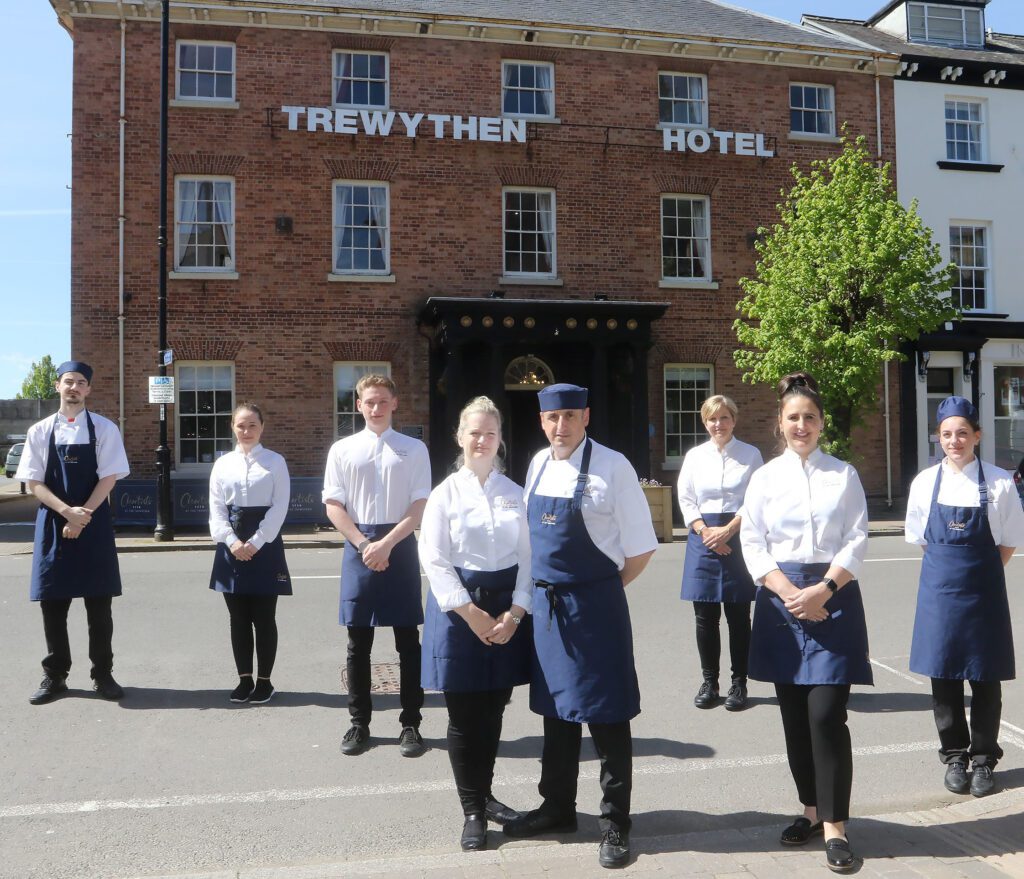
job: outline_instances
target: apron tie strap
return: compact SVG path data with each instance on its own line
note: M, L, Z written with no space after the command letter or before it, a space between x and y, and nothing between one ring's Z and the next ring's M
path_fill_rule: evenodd
M536 585L544 589L546 593L548 601L548 619L547 628L550 632L554 615L556 605L558 604L558 597L555 585L543 580L536 580Z

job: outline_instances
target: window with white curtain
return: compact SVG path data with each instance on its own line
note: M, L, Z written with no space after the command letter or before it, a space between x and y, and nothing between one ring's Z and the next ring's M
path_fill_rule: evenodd
M356 407L356 385L361 377L368 374L380 374L390 377L391 367L389 362L336 362L334 366L335 416L336 438L343 438L359 432L366 424Z
M177 404L175 408L177 463L186 467L193 465L212 465L216 458L234 448L235 442L231 426L231 415L234 405L233 364L229 362L181 362L176 363L176 388Z
M502 111L504 116L535 118L553 118L555 114L554 103L554 65L550 63L514 61L502 61Z
M664 367L665 447L666 459L681 460L688 450L705 441L707 437L700 415L701 406L712 393L713 375L711 366L702 365L667 363Z
M178 41L176 57L176 98L186 100L233 101L235 96L235 44L204 41Z
M975 101L950 99L945 101L946 159L952 161L979 162L984 161L984 126L982 101Z
M791 132L808 135L834 136L836 132L835 119L834 87L802 83L790 83L790 92Z
M503 215L504 271L505 275L532 275L554 277L556 273L556 238L555 193L549 189L524 189L506 188L503 192Z
M333 93L335 106L346 108L387 108L389 99L389 57L387 53L375 52L359 52L336 50L333 54Z
M703 196L663 195L661 201L662 225L662 275L664 279L711 280L710 247L709 199Z
M708 123L708 114L707 79L704 75L661 72L659 76L659 120L664 125L706 127Z
M912 2L907 4L908 32L910 41L952 46L983 48L985 44L984 9L929 3Z
M387 183L359 181L335 181L334 186L333 236L333 274L387 274L390 270L389 213L389 187Z
M230 178L212 177L177 177L175 193L175 270L183 272L234 272L234 180Z
M990 256L988 244L988 228L985 226L950 224L950 260L958 267L952 290L952 299L965 310L985 310L989 307L987 293L989 288Z

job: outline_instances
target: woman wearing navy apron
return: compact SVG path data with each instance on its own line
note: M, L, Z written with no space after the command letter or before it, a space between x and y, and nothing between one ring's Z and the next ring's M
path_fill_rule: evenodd
M739 538L741 519L739 512L750 476L763 462L760 450L733 437L737 415L737 405L727 396L715 395L704 401L700 415L711 440L686 452L678 480L679 504L689 531L684 563L681 598L693 603L696 622L696 637L703 679L693 703L699 708L710 708L718 703L721 644L720 625L723 604L728 627L731 664L731 684L725 703L726 710L739 711L747 705L747 672L750 632L750 608L756 588L743 562Z
M1024 513L1010 473L978 458L976 452L981 436L977 409L969 400L953 395L938 405L936 430L945 458L916 477L909 492L906 520L906 541L924 546L909 669L931 678L934 715L940 742L939 756L946 767L944 783L951 792L984 796L994 789L993 769L1003 753L997 741L1001 711L1001 681L1015 678L1014 652L1004 570L1016 547L1024 544ZM964 681L970 681L972 695L969 727L964 708ZM968 760L974 769L968 777Z
M522 488L500 472L497 456L502 441L500 411L488 397L479 397L469 402L461 413L455 440L461 448L456 471L431 492L424 511L418 547L419 557L430 585L426 606L422 648L422 687L443 692L449 716L447 735L448 752L465 821L460 842L463 851L486 848L486 821L504 824L519 814L493 798L491 787L504 710L515 686L529 682L532 638L528 614L532 596L528 531Z
M824 833L827 866L835 872L850 872L858 867L846 837L853 772L851 739L847 723L847 705L851 684L872 684L864 608L856 577L866 552L867 514L864 491L854 468L817 448L825 416L815 380L806 373L793 373L779 382L779 428L786 445L783 453L752 474L745 498L740 537L745 564L757 583L749 665L750 678L774 683L781 712L789 763L804 812L780 836L783 845L802 845L818 834Z
M230 696L232 703L266 703L275 694L271 681L278 643L276 608L278 596L293 594L280 533L288 510L290 491L289 473L283 456L260 445L265 420L258 405L249 402L238 405L232 416L232 428L238 442L235 450L218 458L211 472L209 502L211 536L218 542L209 587L223 594L229 613L232 650L240 682ZM253 681L253 650L257 659L257 679Z

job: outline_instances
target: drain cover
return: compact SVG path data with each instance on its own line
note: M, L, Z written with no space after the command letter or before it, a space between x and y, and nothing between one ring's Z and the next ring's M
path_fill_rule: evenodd
M396 695L400 693L400 675L398 661L388 663L379 663L371 664L370 674L371 686L371 693ZM347 670L343 667L341 671L341 684L342 692L348 692L348 679Z

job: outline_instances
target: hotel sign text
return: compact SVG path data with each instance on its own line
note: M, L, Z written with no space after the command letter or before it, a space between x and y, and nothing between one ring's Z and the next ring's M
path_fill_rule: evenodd
M719 153L767 158L774 157L774 151L765 147L765 134L714 130L669 128L663 130L663 147L665 151L704 153L716 148Z
M353 135L362 134L385 137L395 134L413 138L422 135L431 135L438 139L526 143L526 120L489 117L359 110L316 107L284 106L280 109L288 118L288 130L295 131L301 127L310 132L323 131L330 133Z

